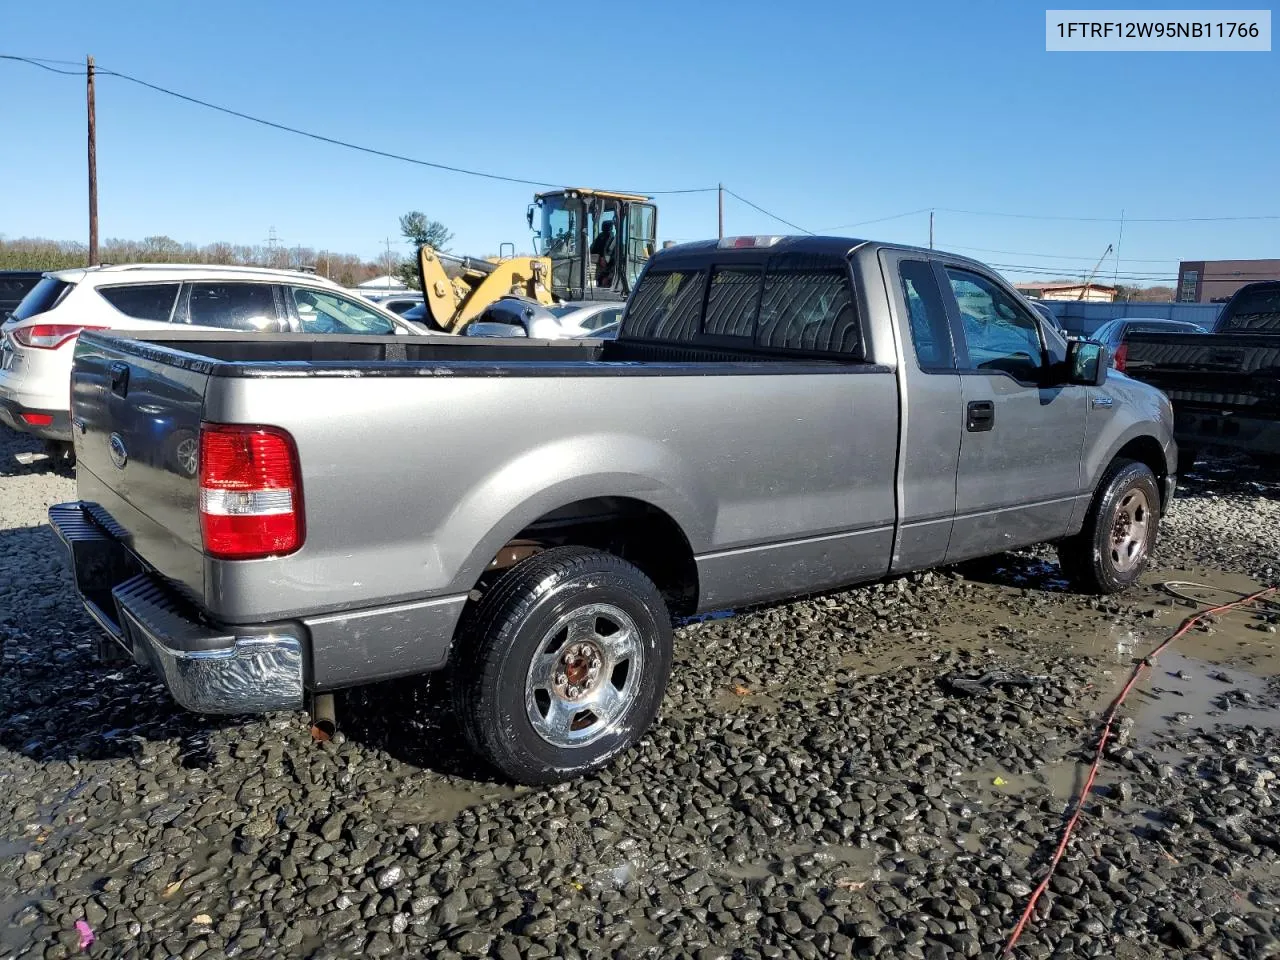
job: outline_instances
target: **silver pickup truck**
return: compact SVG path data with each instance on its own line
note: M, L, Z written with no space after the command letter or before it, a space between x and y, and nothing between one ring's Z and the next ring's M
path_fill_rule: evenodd
M549 783L602 767L641 735L656 716L672 664L673 619L840 587L1046 541L1057 543L1065 570L1080 587L1110 593L1131 584L1143 569L1176 483L1171 407L1160 391L1110 372L1099 343L1063 340L990 268L940 251L837 238L742 237L673 246L652 258L628 301L620 336L612 342L182 334L83 334L76 349L72 390L79 501L52 507L49 518L72 555L77 586L91 615L135 660L156 669L179 704L202 713L240 713L304 707L309 694L446 668L466 737L499 772L524 783Z

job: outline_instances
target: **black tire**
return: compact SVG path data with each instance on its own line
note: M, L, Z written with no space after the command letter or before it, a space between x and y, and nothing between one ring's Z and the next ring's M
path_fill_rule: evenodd
M517 783L540 785L568 780L601 769L641 737L656 717L671 669L673 638L670 614L657 588L640 570L617 556L581 547L558 547L528 558L504 574L467 617L451 671L454 702L465 736L474 750L499 772ZM607 692L603 687L612 686L617 712L605 723L591 711L592 699ZM634 627L635 653L623 663L607 645ZM554 664L549 674L533 670L536 656L540 665ZM583 741L569 745L552 738L583 736ZM621 622L631 624L615 634L607 630ZM555 721L572 714L569 726ZM548 678L540 687L534 673ZM575 646L569 630L583 642Z
M1160 517L1160 495L1155 475L1144 463L1117 459L1108 469L1099 485L1080 533L1058 543L1061 568L1074 587L1085 592L1107 594L1119 592L1137 581L1146 568L1156 541ZM1130 533L1137 524L1136 518L1128 515L1140 511L1144 517L1140 535ZM1122 544L1117 535L1123 528L1126 534Z
M1193 470L1199 451L1193 448L1179 447L1177 461L1177 470L1180 475L1184 475L1189 473Z
M56 472L73 475L76 463L75 449L72 442L56 440L46 440L44 445L46 454L49 458L52 469Z

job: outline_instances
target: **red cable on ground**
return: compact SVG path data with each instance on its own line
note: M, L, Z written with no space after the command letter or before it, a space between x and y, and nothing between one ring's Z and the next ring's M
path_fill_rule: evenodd
M1136 665L1128 681L1112 703L1106 715L1094 760L1071 817L1066 825L1045 876L1033 892L1003 951L1004 957L1009 955L1027 926L1036 905L1047 886L1065 850L1098 774L1116 713L1143 672L1164 649L1188 632L1205 617L1250 604L1276 591L1277 587L1268 587L1239 600L1202 610L1187 618L1174 633L1162 642Z

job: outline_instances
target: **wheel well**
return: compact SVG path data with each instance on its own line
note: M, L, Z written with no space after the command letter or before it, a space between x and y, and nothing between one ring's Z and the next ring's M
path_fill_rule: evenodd
M1115 459L1125 459L1142 463L1150 468L1159 481L1169 474L1163 449L1155 438L1148 436L1140 436L1129 441L1117 453ZM1165 488L1163 483L1157 485L1163 499ZM1162 503L1162 512L1169 505Z
M502 572L524 559L551 547L569 545L592 547L621 557L636 566L652 580L663 595L673 616L690 615L696 607L698 593L697 570L691 546L678 524L665 512L642 501L624 497L602 497L578 501L545 514L523 529L503 546L488 566L477 587L483 590Z

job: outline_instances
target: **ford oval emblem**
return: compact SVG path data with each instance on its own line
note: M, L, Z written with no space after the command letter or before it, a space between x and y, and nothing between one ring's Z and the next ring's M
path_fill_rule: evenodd
M119 469L123 469L128 461L128 455L126 447L122 437L118 433L112 432L109 438L109 452L112 463Z

